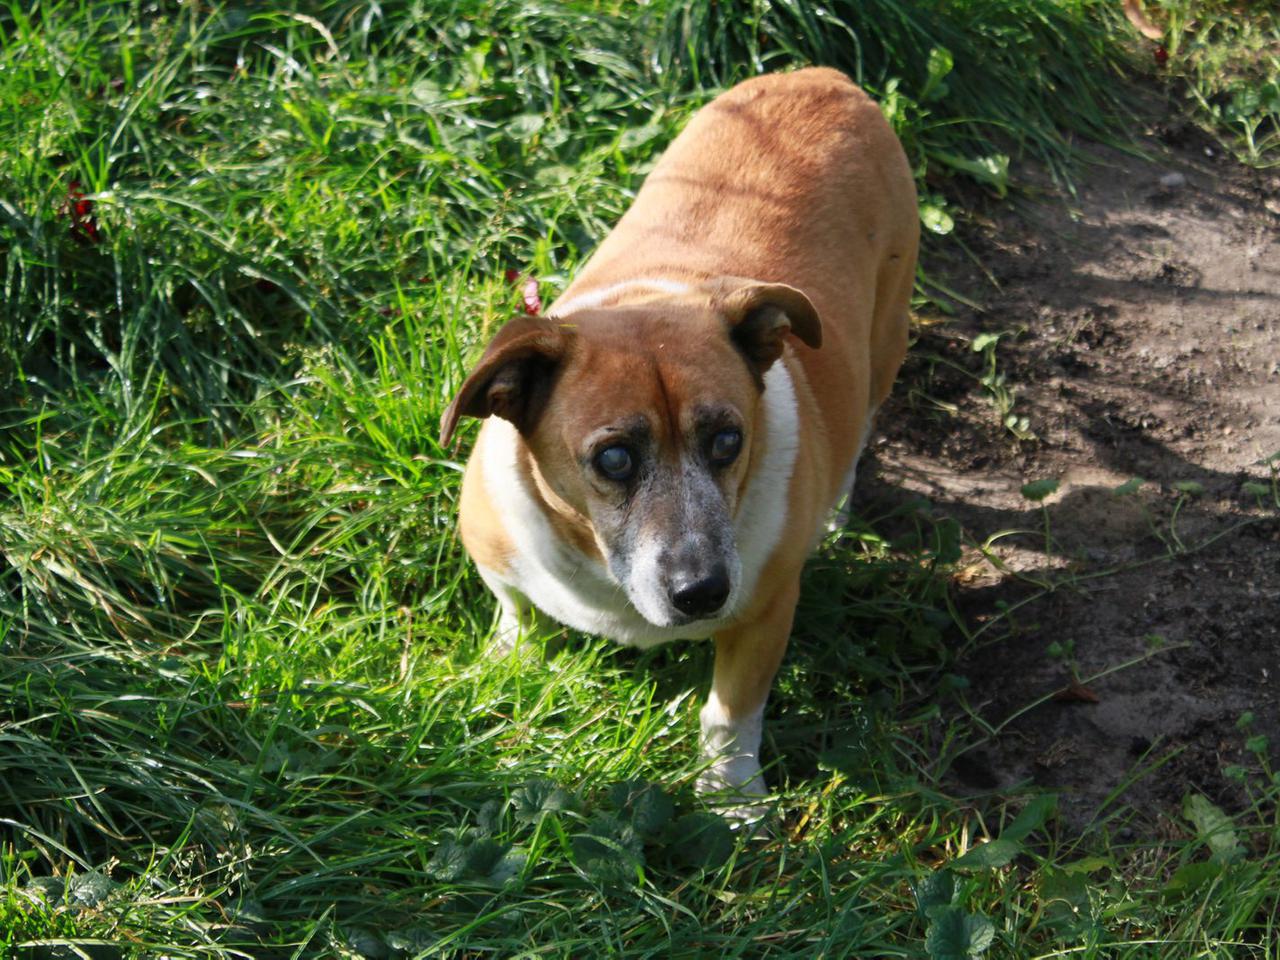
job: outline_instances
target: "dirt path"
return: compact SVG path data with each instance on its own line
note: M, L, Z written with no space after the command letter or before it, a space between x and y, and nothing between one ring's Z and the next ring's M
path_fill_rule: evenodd
M999 724L1068 682L1144 658L1022 713L953 767L957 789L1006 789L1022 782L1063 791L1064 816L1076 827L1115 810L1113 793L1140 811L1159 812L1196 789L1232 809L1246 802L1236 765L1257 772L1258 758L1243 747L1248 734L1268 734L1273 764L1280 752L1280 513L1243 490L1246 481L1270 483L1265 458L1280 452L1280 175L1244 169L1184 127L1157 131L1142 144L1158 161L1088 146L1096 164L1080 172L1076 197L1064 201L1045 180L1040 199L1003 206L966 240L974 258L957 257L942 269L953 285L987 305L925 327L889 409L883 411L875 470L859 497L870 502L928 496L935 513L955 517L975 544L1006 530L1037 531L998 538L986 559L977 549L955 585L960 609L983 637L956 667L969 679L968 704L986 723ZM995 349L996 367L1034 438L1020 440L1001 425L997 387L981 385L984 357L969 347L981 333L1004 333ZM1048 500L1050 546L1039 510L1019 494L1021 484L1050 476L1062 484ZM1074 576L1076 581L1000 616L1003 606L1037 596L1036 583ZM1111 491L1135 476L1147 481L1135 494ZM1168 560L1169 551L1215 538L1210 545ZM1246 710L1256 718L1247 732L1236 727ZM1145 766L1149 773L1125 788L1127 778Z

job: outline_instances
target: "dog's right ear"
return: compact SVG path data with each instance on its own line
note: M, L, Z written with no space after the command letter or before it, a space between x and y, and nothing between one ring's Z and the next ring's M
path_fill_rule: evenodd
M821 322L815 307L801 290L782 283L767 283L732 276L720 278L709 287L712 307L721 313L729 327L731 339L751 364L758 378L783 354L785 337L791 335L810 348L818 349L822 342Z
M523 432L531 428L550 391L551 381L567 347L567 336L557 323L540 316L518 316L505 324L489 344L480 360L442 416L440 443L447 447L453 438L460 417L467 416L483 419L493 414L509 421Z

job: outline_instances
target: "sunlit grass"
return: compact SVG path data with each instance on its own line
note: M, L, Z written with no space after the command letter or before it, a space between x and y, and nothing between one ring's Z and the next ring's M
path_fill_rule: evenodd
M529 4L320 2L295 13L226 6L61 3L0 8L0 947L37 956L141 956L584 956L945 956L966 929L994 956L1196 956L1212 950L1262 955L1274 936L1275 789L1266 770L1251 771L1258 802L1237 823L1243 856L1219 858L1191 824L1163 839L1056 838L1049 806L1005 837L1008 860L942 868L1015 819L1027 797L946 797L935 740L957 629L947 598L957 530L919 503L826 542L809 568L796 635L770 707L766 759L780 799L771 830L737 837L695 800L697 708L711 653L695 643L643 655L572 635L542 663L484 657L494 609L453 535L460 453L437 444L438 417L486 334L520 307L506 270L532 271L549 300L619 215L649 166L697 106L740 75L809 61L853 71L885 100L932 205L945 213L960 182L1001 194L1021 154L1067 169L1070 130L1106 136L1115 110L1106 88L1123 56L1110 38L1111 4L1063 3L687 5Z

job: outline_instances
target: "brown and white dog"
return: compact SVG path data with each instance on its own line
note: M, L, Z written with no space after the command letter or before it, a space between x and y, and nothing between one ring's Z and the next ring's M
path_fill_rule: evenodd
M462 540L502 607L497 643L507 649L534 627L538 612L573 628L642 647L682 638L715 638L715 666L709 698L699 717L709 767L698 788L755 799L766 793L758 758L764 706L791 630L804 562L831 512L847 494L876 409L888 393L904 355L918 241L918 217L913 179L901 146L875 104L845 76L828 68L753 78L722 95L697 114L647 178L634 203L545 317L517 317L498 332L442 418L442 443L449 444L461 416L486 418L464 477L460 521Z

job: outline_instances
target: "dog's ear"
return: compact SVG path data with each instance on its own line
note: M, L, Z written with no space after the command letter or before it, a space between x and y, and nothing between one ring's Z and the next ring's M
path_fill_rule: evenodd
M567 338L559 325L543 317L518 316L505 324L495 336L441 418L441 446L448 446L454 435L459 419L464 416L479 418L495 415L510 421L522 431L530 429L549 393L553 375L565 353Z
M821 323L815 307L803 292L786 284L757 282L735 278L723 278L716 283L712 293L712 306L722 313L730 327L730 337L761 374L782 354L785 336L790 332L809 347L818 348L822 341Z

